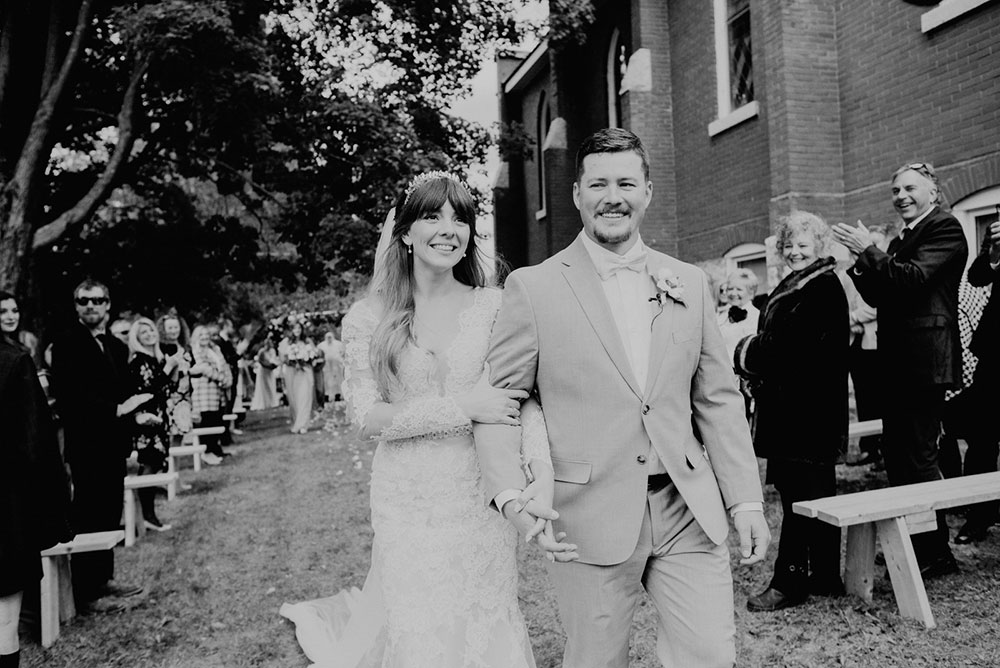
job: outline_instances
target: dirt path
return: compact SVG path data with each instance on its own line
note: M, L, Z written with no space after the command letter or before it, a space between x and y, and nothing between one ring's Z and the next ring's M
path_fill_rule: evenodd
M293 626L277 614L281 603L330 595L344 587L362 585L369 564L368 487L372 447L342 436L313 431L303 436L288 435L281 411L253 414L226 464L199 472L183 471L181 479L194 485L172 502L158 500L161 518L175 526L169 533L152 534L132 548L117 548L116 561L120 580L144 584L150 591L124 614L80 617L63 627L61 638L49 651L24 638L23 665L52 667L202 668L256 666L303 668L308 665L294 638ZM740 666L878 666L1000 666L1000 526L983 545L955 548L964 573L928 583L928 592L939 627L931 632L898 617L888 584L879 582L872 606L848 599L817 599L795 610L753 616L745 612L746 596L765 586L771 567L735 571ZM563 638L541 559L531 548L520 553L521 597L539 668L558 667ZM655 614L644 601L636 614L632 666L654 667ZM864 469L845 469L844 489L880 482ZM770 498L772 531L780 522Z

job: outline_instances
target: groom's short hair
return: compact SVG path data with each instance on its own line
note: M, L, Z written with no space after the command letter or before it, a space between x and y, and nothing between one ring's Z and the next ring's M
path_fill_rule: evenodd
M648 154L640 138L631 131L620 128L605 128L594 133L588 137L581 143L576 156L576 179L578 183L583 173L583 161L587 155L599 153L614 153L632 151L639 155L641 160L644 178L649 181L649 163Z

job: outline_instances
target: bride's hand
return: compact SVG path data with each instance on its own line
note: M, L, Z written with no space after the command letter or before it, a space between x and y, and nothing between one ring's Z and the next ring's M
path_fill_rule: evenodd
M546 523L558 518L558 513L553 509L554 487L554 473L552 467L546 462L534 458L529 464L534 479L517 498L515 508L517 512L524 510L537 519L534 525L526 535L526 540L530 541L541 533L545 528Z
M468 393L455 399L458 406L470 420L476 422L494 424L501 424L519 426L520 401L526 399L528 394L525 390L499 389L491 386L489 380L490 369L488 363L482 376L473 389Z

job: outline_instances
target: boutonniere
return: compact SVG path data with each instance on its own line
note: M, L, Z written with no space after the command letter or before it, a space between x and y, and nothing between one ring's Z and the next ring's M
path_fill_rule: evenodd
M684 295L685 286L682 280L677 276L668 268L661 268L656 272L655 276L651 276L656 289L655 295L648 300L654 301L662 307L665 303L666 298L668 297L685 306Z

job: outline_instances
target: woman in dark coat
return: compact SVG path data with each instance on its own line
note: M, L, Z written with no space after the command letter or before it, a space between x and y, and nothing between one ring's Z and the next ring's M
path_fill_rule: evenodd
M847 299L833 258L821 256L830 231L820 217L804 212L794 212L781 220L777 245L791 271L772 292L759 321L758 333L742 340L735 351L736 372L749 380L756 403L754 419L754 446L759 457L767 458L767 483L774 484L781 497L783 515L778 554L771 583L764 592L747 600L749 611L777 610L804 602L810 593L833 596L844 591L840 575L840 529L792 513L793 502L830 496L836 494L835 461L846 443L848 420L848 383L849 321Z
M36 587L41 575L39 551L61 542L71 540L73 535L69 523L69 489L67 475L60 456L55 431L43 391L38 381L37 371L28 353L0 336L0 427L4 431L0 443L0 668L16 667L20 661L17 632L22 593L26 588Z

